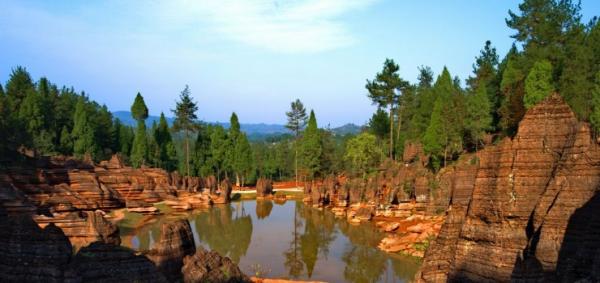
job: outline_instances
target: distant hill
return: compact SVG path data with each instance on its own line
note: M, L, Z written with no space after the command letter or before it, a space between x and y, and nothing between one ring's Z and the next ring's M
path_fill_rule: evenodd
M332 128L331 130L335 135L339 135L341 136L349 134L357 134L361 132L362 127L351 123L349 123L342 126L336 128Z
M242 131L243 131L248 135L259 135L257 136L276 134L280 134L288 132L288 131L283 125L259 123L255 124L247 124L241 123L240 126ZM119 119L123 124L131 126L135 126L137 122L131 117L131 112L127 111L113 111L113 117ZM159 116L149 116L146 122L147 128L151 127L154 121L158 122L160 118ZM229 128L229 123L220 122L216 122L212 124L219 124L225 128ZM168 124L172 125L174 118L172 117L166 117Z
M276 124L269 124L263 123L249 124L241 123L240 126L242 131L246 133L250 138L252 140L259 140L270 136L284 134L289 132L284 125ZM331 129L333 133L337 135L355 134L360 133L361 127L351 123L335 128ZM135 126L136 122L131 116L131 112L127 111L113 111L113 117L119 119L124 125ZM147 127L150 128L155 120L158 123L160 116L149 116L146 122ZM229 123L221 122L214 122L214 124L219 124L225 128L229 128ZM168 124L172 125L174 118L172 117L166 117Z

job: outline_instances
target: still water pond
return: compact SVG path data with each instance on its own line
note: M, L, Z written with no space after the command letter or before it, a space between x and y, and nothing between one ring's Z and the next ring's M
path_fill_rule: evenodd
M406 282L411 281L420 263L417 259L396 255L390 255L380 251L376 247L383 235L370 224L354 226L342 219L336 219L330 211L320 211L304 204L300 201L288 201L282 204L269 201L242 200L229 204L184 214L168 214L145 219L136 214L128 214L119 224L123 245L138 250L148 250L158 239L162 223L178 218L187 218L191 224L196 245L215 250L237 262L242 270L249 275L254 275L256 271L266 272L266 277L311 280L320 280L330 282Z

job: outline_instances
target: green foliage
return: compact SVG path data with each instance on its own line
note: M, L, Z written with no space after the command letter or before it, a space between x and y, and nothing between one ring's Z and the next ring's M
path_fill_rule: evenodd
M207 176L213 174L213 168L209 162L211 159L211 139L212 127L208 125L202 124L198 127L198 132L195 144L193 156L193 165L195 169L195 175L200 176Z
M438 78L433 89L436 99L431 116L430 122L423 138L423 143L425 152L431 154L434 168L438 169L442 159L445 167L446 160L454 154L459 153L462 149L463 125L464 98L453 82L447 69L445 68Z
M505 68L500 85L503 96L501 107L499 110L500 114L500 126L505 135L511 136L515 133L519 122L522 118L525 112L524 101L524 77L523 73L517 64L518 57L515 53L507 55Z
M90 113L88 105L87 106L85 97L80 97L75 107L73 131L71 135L74 139L73 144L73 151L76 156L80 158L87 154L91 155L95 159L99 153L99 148L96 142L95 125Z
M399 66L391 59L386 59L382 71L377 73L374 80L368 80L365 86L369 93L368 96L372 101L375 104L382 108L389 108L390 120L389 136L390 144L389 152L390 158L393 158L394 140L394 119L393 115L395 107L399 104L399 92L400 92L409 86L409 83L401 78L398 73L399 71Z
M304 106L300 100L296 99L295 101L291 103L291 110L285 113L288 121L285 127L294 133L297 138L299 136L299 132L303 129L306 124L307 120L306 110Z
M189 177L190 173L190 163L189 136L190 132L195 132L198 127L196 123L197 115L196 117L196 112L198 109L197 103L193 101L188 85L186 85L184 89L180 95L180 100L176 104L176 108L172 111L176 116L173 126L174 131L185 131L185 154L186 158L185 167L185 171Z
M163 112L161 114L158 125L154 128L153 133L153 139L156 145L157 157L156 155L157 162L157 166L164 169L168 171L174 171L177 166L177 154L168 125L168 124Z
M299 155L299 159L301 167L308 177L312 179L320 171L321 167L322 146L321 141L321 135L318 128L316 118L314 112L315 111L311 111L306 130L304 132L301 142Z
M360 174L364 177L374 169L379 164L381 153L380 148L377 146L376 137L369 133L362 133L348 141L346 148L345 159L350 165L355 174Z
M55 151L53 142L54 136L53 132L48 131L49 127L47 123L49 120L45 106L47 105L47 101L39 93L33 89L30 89L27 93L26 97L22 100L18 115L19 120L23 122L27 133L31 140L25 144L31 146L41 153L44 154L49 154Z
M32 80L29 74L25 68L19 66L12 70L10 77L6 85L6 93L12 114L18 112L21 102L27 95L30 91L34 89L34 85Z
M149 149L148 146L148 142L145 123L142 119L140 122L139 120L136 128L131 151L131 162L134 167L138 168L143 165L145 165L148 160L148 153Z
M378 108L371 118L368 123L369 131L371 133L378 137L379 139L383 139L390 136L389 135L390 121L387 113L384 109Z
M595 78L596 76L594 87L592 93L592 102L591 100L592 108L592 112L590 116L590 120L593 130L596 135L600 132L600 71L598 72L597 72Z
M480 84L474 93L468 95L466 99L467 115L465 118L465 129L470 138L472 143L477 147L486 132L492 129L492 118L489 100L489 96L487 94L487 89L485 85Z
M131 113L133 118L137 121L143 121L147 119L148 115L148 109L143 98L139 92L138 92L131 107Z
M473 65L473 72L475 76L467 79L467 83L471 92L476 92L480 86L485 87L485 91L487 95L489 108L489 112L492 116L492 119L489 130L492 130L496 128L498 123L499 117L497 113L501 103L500 94L500 82L501 78L499 76L499 58L494 47L493 48L489 39L485 44L478 57L476 57L476 61Z
M552 85L552 66L550 62L546 60L542 60L544 61L539 61L534 64L525 81L525 89L524 104L526 109L529 109L549 95L554 91L554 87Z
M211 132L210 139L210 157L207 162L213 169L219 179L222 175L222 173L226 173L232 165L228 163L228 153L231 148L231 140L227 136L226 131L220 126L214 126Z

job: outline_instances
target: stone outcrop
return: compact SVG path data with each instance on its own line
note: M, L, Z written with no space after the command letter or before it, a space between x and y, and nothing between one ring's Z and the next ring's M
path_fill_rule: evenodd
M120 240L118 228L116 225L106 220L102 211L80 211L78 212L56 213L50 217L43 215L34 216L33 219L42 227L52 224L60 228L64 234L68 237L72 245L77 248L83 247L95 242L102 242L116 245L120 245Z
M138 256L131 250L112 244L100 242L95 242L79 250L77 254L72 256L73 251L69 239L57 225L51 223L42 228L27 214L14 215L8 216L4 208L0 205L0 258L0 282L121 282L125 281L146 282L167 282L150 260L143 256Z
M184 258L184 264L182 270L184 282L189 283L212 282L225 282L234 283L251 282L249 278L240 271L239 267L228 258L220 256L217 252L213 251L208 252L203 249L198 249L195 254L188 256Z
M259 178L256 183L256 192L257 198L263 198L270 197L274 194L272 181L269 179L263 178Z
M423 265L416 279L421 282L468 281L476 282L489 281L571 282L579 280L598 281L600 261L600 218L599 214L600 204L598 193L600 182L600 147L591 137L589 125L579 122L566 103L556 93L528 111L521 122L516 136L511 139L507 138L495 146L489 146L477 153L477 165L456 174L447 216L439 236L426 252Z
M71 263L66 270L65 282L169 282L165 278L148 258L141 255L137 255L134 251L124 247L98 242L97 242L81 249L73 258Z
M194 254L195 250L195 245L191 227L187 220L179 220L174 222L164 223L161 227L160 239L150 251L145 252L146 255L170 281L178 281L182 278L180 272L183 265L183 257Z

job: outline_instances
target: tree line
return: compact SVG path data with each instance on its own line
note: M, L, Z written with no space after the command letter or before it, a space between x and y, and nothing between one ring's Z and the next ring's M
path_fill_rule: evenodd
M600 26L596 17L587 23L582 23L579 4L568 0L526 0L519 5L519 12L509 11L506 23L514 32L515 43L505 56L501 59L490 41L487 41L473 64L473 75L467 78L464 88L458 77L453 77L445 66L434 81L434 74L430 67L420 66L417 83L413 84L400 77L398 65L392 59L386 59L380 72L371 80L367 80L366 87L369 97L378 108L368 123L369 133L386 142L385 151L391 159L399 159L407 142L421 143L431 162L433 169L438 169L465 151L475 151L482 145L486 136L497 139L515 134L518 124L527 110L555 91L559 93L572 108L580 120L590 121L596 133L600 132L600 62Z

